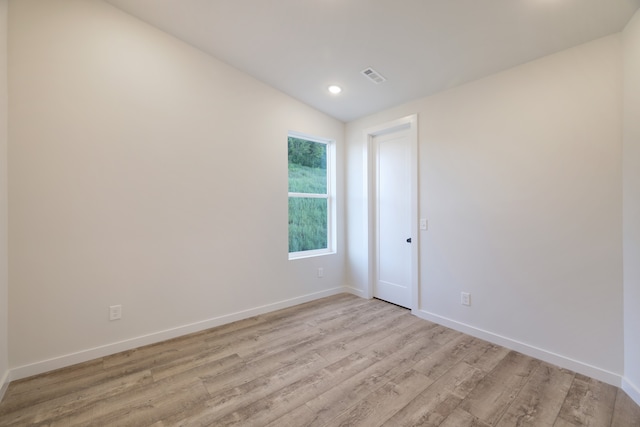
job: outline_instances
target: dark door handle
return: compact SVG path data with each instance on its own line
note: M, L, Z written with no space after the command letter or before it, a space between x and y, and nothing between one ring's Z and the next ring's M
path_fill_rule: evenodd
M412 242L412 238L407 238L406 241L407 243L411 243Z

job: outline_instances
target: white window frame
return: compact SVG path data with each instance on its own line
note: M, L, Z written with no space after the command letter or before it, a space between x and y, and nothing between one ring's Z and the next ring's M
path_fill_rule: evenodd
M336 150L335 145L335 140L327 138L318 137L303 133L293 131L289 131L287 137L297 138L317 143L321 143L326 145L326 157L327 194L306 193L288 192L288 199L292 197L311 198L321 198L327 200L327 248L312 250L293 252L289 252L288 256L289 260L305 258L332 254L336 254L336 206L335 199L336 189L335 166L336 162L335 155Z

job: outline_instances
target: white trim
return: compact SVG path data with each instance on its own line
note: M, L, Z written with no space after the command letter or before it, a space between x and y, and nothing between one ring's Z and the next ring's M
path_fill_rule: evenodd
M345 290L346 292L361 298L369 299L371 299L366 297L366 294L364 290L351 286L345 286Z
M367 285L363 297L372 299L373 295L375 272L375 245L373 244L375 233L374 213L375 209L375 198L372 193L374 187L372 183L375 179L375 168L373 164L373 138L382 135L406 129L409 133L409 141L411 152L410 178L411 216L412 260L411 283L412 291L410 308L413 312L418 309L419 297L419 251L418 208L419 181L418 170L418 117L416 113L408 116L365 129L364 134L365 141L363 157L363 168L364 172L363 189L364 210L365 214L363 223L364 229L364 240L363 245L368 248L367 259L367 276L366 281Z
M317 250L312 250L304 251L289 253L289 260L295 260L328 255L335 255L337 251L333 251L329 249L319 249Z
M258 315L289 307L333 295L345 293L346 289L342 287L330 289L242 311L237 312L182 326L101 346L25 365L11 369L9 373L10 380L17 380L102 357L189 334Z
M295 131L288 131L288 136L299 139L307 140L308 141L327 144L327 145L335 143L334 139L315 136L313 135Z
M0 402L1 402L6 392L10 382L11 382L11 373L10 371L6 371L0 380Z
M621 386L622 390L626 392L629 397L637 404L640 405L640 387L632 383L625 377L623 377Z
M373 289L371 279L375 274L371 261L375 255L373 247L370 243L370 227L373 227L370 224L373 220L372 216L373 208L370 201L370 194L372 190L372 186L370 183L371 156L369 153L371 149L371 138L369 133L365 130L364 135L365 141L363 153L363 171L362 188L363 212L364 212L362 224L363 229L362 234L363 237L362 242L363 247L366 248L366 261L367 263L364 294L364 298L368 299L373 298Z
M528 344L462 323L445 317L422 310L417 310L413 313L421 318L490 342L508 348L566 369L574 371L620 388L622 382L622 376L618 374L542 349Z

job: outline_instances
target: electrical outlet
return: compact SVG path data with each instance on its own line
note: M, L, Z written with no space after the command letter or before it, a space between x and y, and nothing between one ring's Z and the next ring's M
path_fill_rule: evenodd
M461 292L461 304L463 305L470 306L471 304L470 298L470 294L466 292Z
M319 267L317 271L317 277L319 278L323 278L324 276L324 272L322 267Z
M110 321L117 320L121 319L122 315L122 305L115 305L109 307L109 319Z

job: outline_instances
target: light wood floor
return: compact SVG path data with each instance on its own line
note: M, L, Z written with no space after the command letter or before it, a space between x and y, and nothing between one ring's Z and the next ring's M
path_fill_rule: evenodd
M0 405L0 425L79 426L346 426L434 426L453 427L476 426L640 426L640 408L622 391L614 387L412 316L407 310L376 300L364 300L348 295L339 295L130 351L12 383Z

